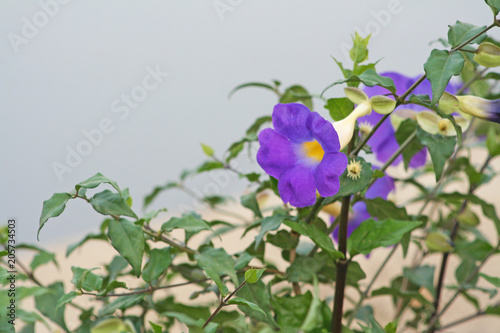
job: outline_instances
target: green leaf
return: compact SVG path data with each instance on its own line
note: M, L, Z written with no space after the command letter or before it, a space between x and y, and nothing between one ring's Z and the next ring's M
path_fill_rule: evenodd
M107 294L111 291L118 288L123 288L128 289L125 282L124 282L113 280L101 291L97 294L100 296L103 296Z
M381 86L387 89L394 94L396 93L396 88L394 83L392 79L388 77L381 76L371 69L369 69L359 75L351 75L348 79L342 80L337 81L331 84L324 89L321 95L323 95L327 90L336 85L344 83L362 83L368 87L372 87L376 85Z
M234 266L234 260L224 249L220 248L217 249L213 248L204 248L201 252L196 254L195 257L197 261L199 266L204 269L207 274L216 282L218 282L213 278L214 274L218 277L224 275L228 275L231 279L234 285L238 287L239 283ZM227 288L220 288L219 283L218 285L222 294L225 295Z
M419 140L423 145L427 147L431 157L434 166L434 170L436 178L437 182L441 177L445 163L450 158L453 153L455 149L456 141L456 137L452 136L432 135L419 128L417 132L417 136Z
M117 190L117 192L121 194L121 191L119 187L116 182L111 180L104 176L100 173L96 173L95 175L84 181L83 181L75 186L76 191L78 192L82 188L90 189L94 188L98 186L102 183L106 183L109 184Z
M145 207L149 206L156 197L162 192L171 189L180 187L179 186L179 184L175 182L168 182L168 183L162 186L158 186L153 189L153 191L144 198L144 204L143 202L144 207Z
M63 305L57 308L57 304L60 299L64 296L64 287L62 282L55 282L47 287L50 291L47 293L42 294L44 295L35 296L35 306L38 311L64 329L64 330L69 331L66 325L64 313L65 305Z
M439 100L442 95L452 76L459 75L464 65L464 56L459 52L449 53L449 51L433 49L424 66L424 68L427 78L431 83L433 97L432 98L432 106Z
M472 275L470 274L475 271L477 267L475 261L468 259L464 259L459 265L455 271L455 277L457 281L460 285L466 284L475 285L478 279L478 274Z
M150 321L149 322L149 323L153 331L153 333L162 333L163 331L162 326L154 323Z
M214 154L214 149L209 146L202 143L201 142L202 149L206 156L207 155L208 157L212 157Z
M259 132L260 127L264 124L272 121L272 117L270 116L263 116L258 118L257 118L253 124L247 129L246 133L247 135L256 134Z
M284 93L279 100L280 103L290 103L301 102L307 107L311 110L313 109L313 105L311 96L307 90L303 87L299 85L293 85L286 89Z
M237 157L244 147L244 143L248 141L247 139L243 139L243 140L232 144L228 149L229 154L227 158L226 159L226 163L227 163L231 160Z
M35 286L31 287L19 286L16 289L16 300L19 301L27 297L42 295L48 292L48 291L45 287Z
M403 273L404 277L408 279L412 283L418 286L424 287L430 291L435 296L435 289L433 281L434 277L435 266L422 265L413 269L409 268L403 268Z
M279 230L275 235L271 234L267 234L267 242L285 250L290 250L297 247L299 240L297 237L292 237L290 233L286 230Z
M365 38L363 38L359 35L357 31L356 31L354 36L352 38L353 42L353 46L349 53L349 55L352 61L356 64L361 63L368 59L368 51L367 47L371 35Z
M224 168L224 164L218 161L207 161L197 168L196 172L199 173L205 172L217 169L222 169Z
M121 194L115 193L109 190L103 190L105 191L96 194L89 200L94 209L101 214L106 215L110 215L127 216L137 218L137 216L130 208L125 200Z
M417 122L411 119L406 119L401 123L396 131L395 137L400 146L406 141L408 137L412 135L416 131L418 127ZM405 169L408 169L410 163L414 155L423 149L423 145L417 140L413 140L406 148L402 153Z
M261 227L259 233L255 238L255 248L258 248L263 238L267 232L277 230L280 226L285 217L285 216L278 213L272 216L263 218L261 222Z
M246 306L250 307L253 310L262 313L263 315L267 315L266 314L259 306L254 303L248 301L240 297L236 297L238 296L232 298L226 303L230 304L234 304Z
M75 286L76 288L85 290L90 291L99 290L103 288L103 278L91 272L98 268L89 269L85 269L78 267L72 266L71 269L73 273L73 277L71 281Z
M345 118L354 110L354 105L348 98L344 97L342 98L332 98L328 99L326 104L324 107L328 110L331 117L334 121L339 121Z
M253 192L242 196L241 197L240 201L242 205L243 206L249 209L254 213L256 217L261 218L262 218L262 214L259 207L256 197L256 192Z
M292 297L275 297L272 299L272 303L276 316L276 321L283 332L298 332L307 315L310 306L312 302L312 295L310 291L308 291L304 294Z
M493 277L488 275L484 273L479 273L479 277L480 276L493 285L497 288L500 288L500 277Z
M110 221L107 234L111 241L112 246L127 260L133 269L135 275L139 278L141 271L141 267L144 250L144 234L141 227L125 219L121 219L118 221L114 220Z
M72 291L68 293L63 295L57 302L56 307L56 311L62 306L70 302L80 294L76 293L78 292Z
M112 302L102 307L99 311L99 316L105 316L113 314L117 309L125 310L130 308L139 303L146 295L144 294L137 294L133 295L118 297Z
M247 285L243 288L238 291L238 296L244 299L249 302L256 304L259 308L263 310L264 314L260 311L252 308L245 305L238 306L239 309L249 317L254 319L258 321L265 322L276 328L276 322L275 322L271 313L270 297L270 293L261 279L255 283Z
M320 248L325 251L334 259L344 258L343 253L336 250L332 240L330 236L318 228L314 225L310 224L299 223L290 221L285 221L284 224L300 234L308 237Z
M405 221L389 219L380 221L377 221L372 218L364 221L359 227L354 230L348 239L347 246L349 253L353 256L359 253L366 255L370 253L373 249L394 245L399 242L406 233L420 226L422 222Z
M500 10L500 0L485 0L485 3L490 7L494 14L494 16L497 16Z
M486 28L486 26L480 27L476 27L476 26L458 21L457 20L455 25L450 26L448 33L448 40L450 44L453 48L463 43L471 38ZM470 44L478 44L482 42L486 37L486 33L485 33L470 42Z
M392 201L386 200L379 197L372 199L365 199L363 200L365 203L370 216L374 217L380 220L392 218L398 220L409 220L409 217L405 208L403 207L397 207Z
M500 305L494 305L492 306L488 306L485 311L485 314L496 315L500 316Z
M187 232L193 233L197 233L203 230L211 230L211 229L207 222L191 214L186 214L180 218L174 217L169 220L162 225L161 230L168 232L172 231L174 229L183 229Z
M260 280L261 275L265 272L266 268L261 268L263 269L250 269L246 271L245 272L245 280L246 282L251 284L255 283Z
M421 303L423 304L430 305L430 301L428 300L424 297L417 291L405 291L398 289L390 288L386 287L382 287L382 288L375 290L372 292L372 296L376 296L389 295L407 300L410 299L415 299Z
M480 205L482 209L483 214L494 222L497 230L498 235L500 235L500 220L496 213L495 207L491 204L489 204L480 198L475 195L469 194L464 194L457 192L451 193L442 193L438 195L438 198L443 199L447 201L456 201L457 205L461 205L463 200L467 200L472 203Z
M64 210L67 202L72 196L68 193L55 193L51 198L43 202L43 206L42 211L39 222L39 228L37 234L37 239L39 239L39 234L42 228L49 218L56 217L60 215Z
M150 259L144 267L142 275L143 279L148 283L150 283L155 280L159 278L163 273L170 265L173 259L173 258L170 252L170 248L164 248L162 249L152 249L150 252Z
M38 267L49 262L53 262L56 266L58 266L57 262L55 258L55 254L49 252L43 251L34 256L32 262L30 263L30 267L33 272L37 267Z
M248 87L257 87L264 88L271 91L276 92L274 87L270 85L265 83L255 82L249 82L251 83L247 83L239 85L232 90L229 94L228 98L231 98L234 93L241 89Z
M66 257L67 257L76 249L81 246L85 243L90 240L102 240L107 242L108 239L105 234L88 234L80 241L68 245L66 252Z

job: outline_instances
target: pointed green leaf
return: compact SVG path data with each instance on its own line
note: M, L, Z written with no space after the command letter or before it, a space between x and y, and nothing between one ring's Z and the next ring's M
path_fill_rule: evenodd
M284 93L280 98L279 103L290 103L301 102L307 107L311 110L313 109L313 105L311 96L307 90L303 87L299 85L295 85L286 89Z
M453 48L463 43L471 38L486 28L486 26L478 27L467 23L459 22L461 21L456 21L455 25L450 26L448 33L448 40ZM473 40L470 44L478 44L482 42L486 37L486 33L485 33Z
M73 273L73 277L71 281L75 286L76 288L85 290L90 291L99 290L103 288L103 278L91 272L98 268L89 269L85 269L78 267L72 266L71 269Z
M354 105L348 98L344 97L345 98L332 98L328 99L326 104L324 107L328 110L331 117L334 121L339 121L343 119L349 115L354 109Z
M455 149L456 141L456 137L452 136L447 137L438 134L436 135L432 135L420 129L417 132L417 136L422 145L426 146L431 156L432 161L434 166L434 170L437 182L441 177L445 163L450 158L453 153Z
M121 194L115 193L109 190L103 190L105 191L96 194L89 200L94 209L101 214L106 215L110 215L127 216L137 218L137 216L130 208L125 200Z
M100 296L103 296L107 294L111 291L118 288L123 288L128 289L125 282L124 282L113 280L101 291L97 294Z
M252 284L257 282L265 271L267 269L263 268L261 269L250 269L246 271L245 272L245 281L248 283Z
M494 16L497 16L500 10L500 0L485 0L485 3L490 7L494 14Z
M144 281L150 283L155 280L159 278L162 273L169 267L173 259L173 258L170 252L170 248L164 248L162 249L152 249L150 252L150 258L148 262L144 267L142 275Z
M141 271L141 266L144 249L144 234L141 227L125 219L121 219L118 221L114 220L110 221L107 234L111 241L112 246L127 260L133 269L135 275L139 278Z
M344 258L343 253L336 250L331 237L327 234L312 224L308 224L300 223L289 221L285 221L284 224L300 234L308 237L320 248L328 253L334 259Z
M69 331L66 325L64 313L65 309L65 305L61 305L58 309L57 307L57 303L64 295L64 287L62 282L55 282L47 287L50 291L47 293L42 294L44 295L35 296L35 306L43 315L51 320L63 328L64 330Z
M56 217L60 215L64 210L67 202L72 196L68 193L55 193L51 198L43 202L43 207L39 222L39 228L37 234L37 238L38 240L40 231L49 218Z
M225 249L219 248L218 249L212 248L204 248L201 252L196 254L195 257L198 262L198 265L201 267L209 274L208 270L210 271L210 275L216 274L217 276L228 275L237 287L239 283L234 266L234 262L233 257L226 253Z
M74 291L72 291L68 293L63 295L57 302L56 307L56 311L62 306L70 302L79 295L78 294L78 293Z
M449 51L433 49L424 66L424 68L427 78L431 83L433 97L432 98L432 106L439 100L450 80L452 76L455 76L460 74L464 65L464 56L459 52L450 53Z
M279 214L275 214L272 216L266 217L262 219L261 223L261 227L259 233L255 238L255 248L259 248L258 247L263 238L267 232L277 230L280 226L285 217L284 215Z
M68 245L66 252L66 257L67 257L76 249L81 246L85 243L90 240L100 240L107 241L108 239L105 234L88 234L80 241Z
M227 301L228 304L234 304L246 306L250 307L253 310L262 313L263 315L267 315L266 314L259 306L254 303L248 301L240 297L239 297L236 296Z
M109 184L116 189L118 193L122 193L119 187L116 182L111 180L104 176L100 173L97 173L97 174L84 181L83 181L75 186L76 191L79 191L81 187L82 188L92 189L98 186L102 183L106 183Z
M364 221L359 227L354 230L348 239L347 246L349 253L353 256L359 253L364 254L369 254L374 249L394 245L399 242L406 233L420 226L423 222L403 221L390 219L378 221L377 221L372 218Z
M349 53L349 55L352 61L356 64L361 63L368 59L368 50L367 48L369 41L371 35L365 38L363 38L359 35L357 31L356 31L354 36L352 38L353 42L353 46Z
M197 233L203 230L211 230L211 229L207 222L191 214L186 214L180 218L174 217L169 220L162 225L161 230L168 232L172 231L174 229L184 229L186 232Z
M229 94L228 98L231 98L234 93L241 89L249 87L257 87L264 88L271 91L275 92L275 88L272 86L268 84L259 82L249 82L251 83L247 83L239 85L232 90Z

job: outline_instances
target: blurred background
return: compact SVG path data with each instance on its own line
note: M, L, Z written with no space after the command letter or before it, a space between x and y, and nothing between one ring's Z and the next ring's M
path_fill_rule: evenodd
M200 143L210 145L220 157L233 141L240 139L254 119L272 112L276 97L268 91L256 88L241 90L228 100L228 94L236 85L251 81L271 82L275 78L285 87L299 83L315 95L342 76L331 56L349 65L348 50L355 30L364 36L372 34L369 46L371 61L380 60L377 71L395 70L412 76L423 73L423 65L439 37L446 37L448 26L458 20L480 26L492 23L492 12L482 1L458 0L436 1L373 0L343 1L267 1L263 0L155 1L139 2L125 1L1 0L0 5L0 80L1 119L0 210L3 221L14 216L18 222L18 242L35 242L42 205L53 193L70 191L79 182L99 172L116 181L123 188L128 187L134 201L133 208L140 216L144 197L156 186L177 178L183 169L196 167L205 159ZM80 239L86 233L97 230L102 218L85 201L70 201L62 216L48 222L41 232L39 245L46 246L55 242L67 245L68 239ZM173 214L183 205L192 205L194 200L177 190L161 194L149 209L167 208ZM235 176L221 176L219 190L222 195L239 194L247 185ZM193 188L202 191L207 183L217 181L205 174L190 182ZM246 168L258 168L250 159L243 157L235 162ZM315 99L315 110L327 116L322 101ZM339 88L329 90L327 96L342 96Z

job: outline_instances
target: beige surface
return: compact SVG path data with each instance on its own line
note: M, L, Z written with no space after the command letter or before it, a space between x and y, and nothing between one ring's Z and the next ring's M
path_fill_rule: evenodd
M59 270L51 265L40 268L36 275L45 283L63 279L67 293L71 290L71 265L75 265L85 268L93 268L109 261L117 253L110 245L102 241L90 241L83 247L77 250L67 259L64 255L66 246L80 239L72 239L49 250L56 251L60 266ZM500 317L484 316L442 332L500 332ZM402 255L399 250L389 264L382 272L373 289L387 285L389 281L401 271L404 265L409 265L413 256L414 246L412 246L406 260L402 260ZM225 235L222 241L216 238L212 239L216 246L223 246L227 252L232 253L242 250L250 244L253 240L255 233L250 233L240 240L241 231ZM361 286L366 286L370 278L385 258L390 249L380 249L375 251L369 259L358 256L357 260L369 277L361 282ZM378 297L369 302L374 308L376 316L380 323L384 325L393 319L394 313L394 308L389 297ZM470 303L460 298L447 312L442 322L445 324L474 313L474 309ZM500 198L497 191L500 186L500 176L479 190L479 195L495 205L497 212L500 212ZM194 287L187 286L156 292L157 296L174 293L182 300L193 303L206 302L206 304L215 301L215 296L210 295L198 298L195 302L187 300ZM493 245L496 237L496 231L491 221L482 217L479 227ZM489 261L482 271L493 276L500 276L500 258L497 256ZM268 258L273 258L280 269L285 270L286 264L280 261L281 256L278 250L272 246L268 246L266 253ZM70 329L75 328L78 323L77 312L67 307L67 323ZM397 203L402 204L413 194L409 188L398 188ZM96 305L95 299L91 296L80 296L74 302L85 307ZM454 269L457 264L457 260L451 260L446 278L446 282L454 282ZM437 266L442 258L438 253L427 257L423 263ZM483 294L476 292L470 293L479 297L481 304L500 301L498 294L494 299L490 300ZM333 296L333 288L322 285L321 295L326 298ZM240 214L246 214L250 218L247 211L238 205L234 205L225 209L236 211ZM126 282L129 287L134 287L140 285L139 279L130 278ZM166 214L153 224L156 229L170 216ZM206 211L203 216L209 220L217 217L217 213ZM449 299L453 291L445 290L442 298L443 302ZM474 153L474 161L483 161L484 154ZM406 208L411 212L415 213L419 205L411 205ZM493 165L496 170L500 170L500 158L494 161ZM357 299L357 295L352 289L348 289L347 294ZM47 332L46 328L38 325L36 332ZM479 286L490 287L484 280L480 279ZM457 187L462 190L468 185L463 183ZM183 238L182 232L175 235L179 240ZM171 332L181 331L179 327ZM352 306L346 301L347 308ZM30 301L24 303L29 306ZM402 317L401 322L406 319Z

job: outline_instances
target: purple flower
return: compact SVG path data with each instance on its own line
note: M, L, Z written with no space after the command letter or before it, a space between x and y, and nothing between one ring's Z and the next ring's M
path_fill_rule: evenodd
M365 199L373 199L377 197L380 197L384 199L387 199L389 193L395 189L394 181L391 177L387 175L383 177L378 179L367 191L365 195ZM366 204L361 201L354 203L352 208L352 212L349 216L347 228L347 233L348 237L361 223L371 217L367 210ZM332 234L334 239L338 242L338 225L334 230ZM333 222L334 218L332 216L331 221Z
M390 121L385 121L367 143L371 146L377 160L383 163L387 161L399 147L399 145L395 137L395 130ZM394 81L396 88L396 94L402 94L420 77L411 78L395 72L385 72L380 75L390 77ZM362 128L365 123L372 127L376 125L383 116L373 111L370 115L358 118L358 122ZM414 168L419 167L425 164L427 155L425 148L414 155L409 165ZM416 95L422 94L432 96L431 84L428 80L424 80L412 93ZM369 97L377 95L385 95L391 93L386 89L378 85L373 87L365 87L364 90ZM405 104L397 107L395 111L411 110L417 112L427 109L417 104ZM455 86L451 84L446 89L446 91L453 94L457 90ZM401 155L393 162L393 166L399 164L403 159Z
M338 135L332 124L324 119L316 112L312 112L302 104L291 103L289 104L279 104L274 107L272 118L274 129L269 128L262 130L259 134L260 147L257 156L257 161L266 173L278 180L278 189L283 202L288 203L296 207L303 207L313 205L316 200L316 189L322 197L332 196L339 191L339 177L346 169L348 160L344 154L339 152L340 147Z

